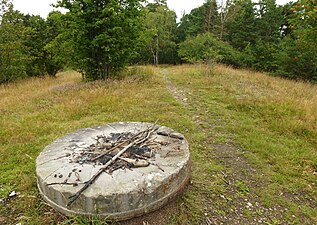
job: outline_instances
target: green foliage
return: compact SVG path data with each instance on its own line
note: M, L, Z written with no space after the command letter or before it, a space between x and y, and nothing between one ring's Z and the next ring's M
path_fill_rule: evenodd
M235 184L235 185L238 190L238 191L241 195L245 195L249 193L250 191L250 190L248 186L245 182L241 181L237 181Z
M280 49L280 45L275 43L265 42L260 40L256 42L255 46L252 47L252 53L254 61L252 63L249 67L257 70L271 72L277 71L279 66L278 62L281 54L281 52L284 49Z
M295 3L294 3L292 8L291 9L294 15L292 22L292 25L306 28L311 27L315 27L317 24L317 1L315 0L300 0Z
M203 5L192 10L189 14L185 14L181 20L180 24L178 27L177 31L178 41L181 42L186 40L186 38L193 37L206 32L211 32L215 34L218 26L218 13L217 8L218 10L217 2L214 0L207 0Z
M64 15L58 12L51 12L47 19L31 15L24 15L14 10L12 0L0 0L0 84L28 76L42 76L46 75L55 76L57 72L66 67L80 71L86 80L104 79L117 73L129 63L175 64L181 62L180 57L187 62L202 62L211 63L220 62L237 67L241 66L297 79L317 80L317 16L316 0L301 0L278 7L275 0L263 0L256 2L249 0L227 0L219 2L213 0L209 0L182 17L180 24L176 23L176 13L169 9L165 0L157 0L143 7L141 3L146 1L130 0L121 1L117 0L59 0L56 6L65 8L70 11Z
M44 50L44 46L46 45L46 24L44 19L39 16L25 15L23 19L24 26L29 28L30 32L29 31L29 36L25 41L25 45L27 48L27 54L30 59L26 69L26 73L30 76L43 76L46 72L45 68L46 54Z
M47 74L53 76L55 76L58 71L64 67L66 59L61 60L62 53L67 49L64 44L60 42L57 47L53 47L54 41L61 32L62 24L60 18L62 13L53 12L50 14L47 20L45 20L39 16L28 15L24 15L19 12L14 10L11 2L2 2L0 36L0 71L1 76L0 83L3 83L11 81L21 77L32 76L43 76Z
M70 51L67 44L67 40L60 37L63 37L62 32L64 30L63 19L63 15L59 12L54 12L54 11L49 14L47 19L45 20L39 16L33 16L28 15L24 16L24 25L30 29L30 36L26 39L25 44L28 50L27 53L30 59L28 66L26 71L29 76L43 76L47 74L51 76L55 76L57 72L63 68L68 62L66 55Z
M270 72L278 70L280 53L281 49L279 44L281 40L280 28L283 22L282 8L277 6L274 0L266 0L255 3L249 0L240 2L241 8L233 20L228 23L228 34L226 38L231 45L244 53L242 61L244 66L250 68L263 71L270 71Z
M266 43L275 43L279 42L281 35L280 29L282 24L283 24L283 16L282 14L283 8L279 6L277 6L276 1L277 0L262 0L256 7L255 16L256 14L256 32L261 40L262 41Z
M250 1L252 0L247 0L242 2L241 3L241 8L235 17L235 19L231 21L227 24L228 32L228 34L225 38L233 47L239 49L239 50L243 50L247 47L253 46L256 42L257 35L255 30L256 28L256 18L254 12L254 4Z
M84 1L80 0L59 0L57 6L66 8L70 11L66 15L68 26L66 32L71 44L73 51L74 67L81 72L86 80L91 80L104 79L117 72L125 66L133 53L136 40L139 34L139 29L140 25L138 20L140 15L141 5L139 0L130 0L124 1L112 0L108 1L104 0L88 0Z
M317 14L316 0L307 1L305 0L301 0L296 3L294 3L292 8L290 9L292 12L291 16L288 17L288 21L292 29L291 34L286 37L283 41L284 57L281 58L280 63L281 66L278 72L280 75L292 78L299 78L307 80L317 80Z
M51 12L48 16L46 23L46 35L47 42L45 46L44 45L44 50L46 54L46 58L45 65L46 71L49 75L54 76L58 73L57 72L65 67L70 65L69 55L71 55L72 50L69 42L65 34L64 16L59 12Z
M177 26L176 21L176 16L175 12L170 10L167 6L165 1L157 1L159 2L149 4L144 8L143 13L143 17L141 23L143 26L143 31L139 37L138 42L140 45L139 50L139 54L136 61L141 62L157 64L173 64L178 60L177 56L177 52L175 40L175 34Z
M25 70L28 59L27 55L25 54L26 48L24 44L24 40L28 35L28 31L23 25L22 20L22 16L18 11L13 10L13 4L9 1L1 1L0 22L0 83L6 83L11 81L26 76Z
M206 33L204 34L200 34L193 38L188 39L179 45L179 54L182 59L188 62L193 63L199 63L203 62L208 63L216 63L221 62L227 64L239 66L239 62L238 59L239 53L235 50L227 43L220 40L210 33Z
M312 80L317 81L317 40L314 41L314 37L310 37L315 30L306 29L308 30L302 30L299 37L295 38L290 35L285 38L284 39L282 44L283 48L283 54L280 58L279 63L280 63L280 67L277 74L290 78L298 79L298 78L306 80ZM296 30L295 33L299 33Z

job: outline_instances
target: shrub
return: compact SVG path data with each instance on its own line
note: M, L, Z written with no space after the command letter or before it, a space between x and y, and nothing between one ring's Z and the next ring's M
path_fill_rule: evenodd
M240 60L240 53L227 43L220 40L210 33L206 33L204 34L200 34L193 38L189 38L179 45L179 56L185 61L191 63L203 63L201 62L210 63L222 63L238 67L241 65Z

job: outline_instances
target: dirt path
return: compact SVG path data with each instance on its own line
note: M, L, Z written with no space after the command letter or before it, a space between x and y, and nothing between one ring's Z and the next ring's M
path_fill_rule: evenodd
M203 144L203 149L212 149L205 152L205 156L220 165L223 169L213 172L211 179L217 179L222 181L220 191L211 191L204 199L204 207L205 216L203 224L289 224L283 218L283 214L288 210L280 206L269 207L265 207L257 193L256 189L266 183L266 178L260 171L250 164L244 156L244 150L239 148L231 141L219 144L213 144L211 141L213 138L208 127L215 125L209 124L213 115L204 109L203 101L199 101L198 90L185 89L179 86L176 86L168 76L168 72L165 68L161 73L167 84L167 88L177 101L183 104L187 109L190 115L198 126L201 131L206 132L208 138Z

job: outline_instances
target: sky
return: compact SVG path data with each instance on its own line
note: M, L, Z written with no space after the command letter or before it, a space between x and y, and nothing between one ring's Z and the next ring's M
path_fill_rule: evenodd
M53 10L54 9L51 5L52 3L56 3L57 0L13 0L13 3L15 7L15 9L21 11L21 12L26 14L27 13L36 15L40 15L41 17L46 18L49 12ZM205 1L206 0L167 0L167 1L169 8L174 10L177 14L179 18L183 15L183 12L189 13L192 9L202 5ZM284 4L290 1L291 0L277 0L278 5L279 4Z

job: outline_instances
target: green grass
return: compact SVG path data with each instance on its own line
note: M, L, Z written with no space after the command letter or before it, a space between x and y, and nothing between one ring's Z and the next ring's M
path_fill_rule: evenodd
M317 87L309 84L284 80L246 71L241 71L223 67L218 67L212 76L206 76L205 68L199 69L191 67L187 68L176 68L173 77L175 83L193 93L190 98L195 107L194 113L203 113L206 121L212 124L221 123L219 127L215 126L207 132L215 132L211 135L215 142L220 142L232 141L245 150L245 156L258 168L265 174L265 187L257 189L263 200L268 206L277 205L282 205L291 209L292 213L299 215L304 223L316 222L317 212L314 207L301 206L286 197L276 197L285 192L300 193L307 198L312 198L315 205L317 200L316 195L316 189L317 131L316 127L317 117L316 111L317 107ZM239 183L238 188L245 193L247 189Z
M289 209L278 218L272 218L270 224L276 224L280 221L297 224L317 223L317 193L316 189L317 181L317 86L270 77L263 74L217 66L212 70L203 66L179 66L162 68L146 67L131 68L117 79L86 84L81 82L80 75L72 71L59 74L57 78L31 79L0 87L0 198L6 198L12 190L19 192L19 196L5 205L0 203L0 211L7 223L40 224L106 224L100 220L89 220L82 218L67 218L48 208L39 196L36 185L35 168L35 159L45 146L63 135L81 128L117 121L137 121L154 122L159 118L159 123L170 127L184 134L190 143L193 164L192 175L192 185L177 202L177 207L167 217L166 224L199 224L205 222L206 214L210 212L210 199L215 200L216 214L224 216L226 211L222 201L216 202L220 195L226 193L228 189L220 172L225 169L221 162L214 157L215 145L233 142L239 149L243 149L242 156L263 175L259 180L259 184L266 184L254 187L250 185L248 180L240 180L234 183L237 196L225 196L228 205L240 198L256 193L265 207L280 206ZM185 92L188 102L184 104L174 98L168 89L165 77L169 78L176 88ZM296 202L291 196L300 192L300 200ZM245 218L252 217L252 212L245 211ZM309 205L305 198L313 199L314 204Z

